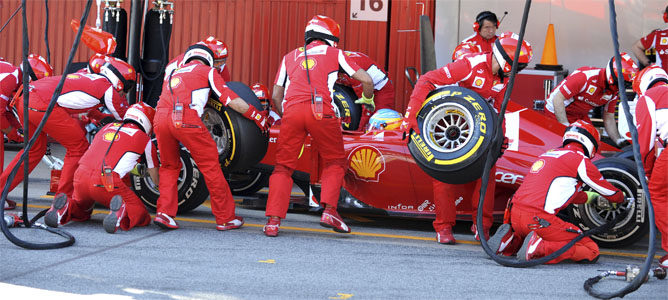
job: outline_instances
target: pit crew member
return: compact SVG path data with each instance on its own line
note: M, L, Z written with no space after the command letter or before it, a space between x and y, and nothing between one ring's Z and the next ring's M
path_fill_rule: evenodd
M100 69L100 74L86 74L78 73L68 74L54 108L49 116L43 129L29 153L29 171L33 170L41 160L46 151L47 134L66 148L66 153L57 192L72 197L74 172L78 168L80 159L89 146L84 130L77 119L71 116L95 110L102 106L106 107L117 120L121 120L129 106L125 96L128 91L135 86L136 72L132 66L117 58L107 57L106 62ZM53 76L38 80L30 84L29 103L29 131L31 136L45 114L46 109L62 76ZM11 170L19 161L24 150L21 150L0 177L0 183L4 186ZM10 190L23 180L23 171L21 167L10 185ZM23 100L19 99L15 105L20 118L24 123L23 108Z
M655 58L656 64L668 72L668 29L656 29L640 39L632 46L632 51L638 60L639 63L642 67L651 65L650 59L645 54L645 50L650 49L655 49ZM663 13L663 21L668 24L668 7L667 5Z
M610 138L620 148L628 144L627 140L620 135L614 116L616 103L618 99L617 70L615 59L613 56L605 68L585 67L580 67L563 80L555 87L546 101L546 110L545 115L553 118L566 125L580 119L591 123L588 114L591 109L597 107L604 107L603 120L605 129ZM622 61L622 74L626 85L630 86L638 71L636 64L627 53L621 53Z
M655 213L655 224L661 234L662 248L668 252L668 173L668 153L665 149L668 139L668 75L660 66L652 65L642 70L634 81L633 88L639 97L636 107L634 124L637 124L640 152L646 174L649 178L648 187ZM658 260L661 267L668 268L668 255L665 255ZM657 139L665 147L657 156L655 146Z
M344 54L370 75L374 83L374 100L372 104L362 106L362 112L359 124L359 128L365 128L371 116L376 109L393 109L395 105L395 90L392 82L385 71L374 61L364 53L351 51L344 51ZM358 98L361 98L363 90L362 84L358 81L343 73L339 73L338 83L347 85L353 88ZM362 104L358 99L355 103Z
M612 203L621 203L624 199L624 193L605 180L591 160L598 150L600 142L599 133L593 125L585 121L578 120L567 127L563 137L562 147L544 153L534 162L520 187L512 198L510 211L511 223L502 225L488 243L493 251L510 255L516 252L519 260L524 261L539 258L555 252L581 233L580 229L575 225L564 221L555 215L570 204L583 204L603 196ZM599 248L591 238L585 237L576 243L562 255L548 262L552 264L568 259L584 263L592 263L597 261L599 254ZM592 188L591 192L582 192L583 183ZM521 243L521 248L516 251Z
M231 77L229 69L226 65L228 54L228 49L226 44L222 41L218 39L213 36L210 36L205 39L199 42L198 43L206 46L213 51L214 55L214 62L213 66L220 74L225 82L231 81ZM171 72L171 71L184 64L184 52L176 58L169 62L165 69L165 79Z
M240 228L244 222L242 217L236 216L233 197L223 175L219 162L217 146L200 118L212 90L222 104L231 108L253 121L261 129L266 130L266 116L250 105L228 88L220 74L213 68L215 55L213 50L201 42L189 47L183 58L184 64L170 72L166 77L156 109L154 128L161 157L160 180L159 188L160 194L157 204L157 212L154 223L164 229L176 229L180 227L174 219L178 209L178 198L177 181L181 169L180 152L180 144L186 147L202 173L211 196L211 208L217 224L216 228L221 231Z
M255 83L250 87L258 99L261 103L265 111L269 111L268 118L269 126L273 126L275 124L280 124L281 117L276 113L271 104L271 96L267 87L263 84L259 83Z
M507 82L506 76L511 71L512 61L518 41L518 36L511 32L505 32L494 42L493 51L466 55L462 58L436 70L428 72L420 77L411 95L402 127L406 131L411 129L417 133L420 132L416 118L427 95L437 85L456 85L470 89L486 99L498 111L504 96ZM455 202L463 193L470 194L470 189L475 188L472 194L474 211L473 215L475 220L479 199L479 194L481 179L461 185L448 184L434 180L434 201L436 205L436 219L433 224L437 234L437 242L447 244L457 243L452 233L456 215ZM493 222L492 213L493 209L495 185L490 183L486 191L483 223L485 238L489 237L489 230ZM529 42L523 41L518 64L520 70L528 64L532 57L532 51ZM496 168L492 166L490 178L494 178ZM474 223L472 230L478 239L479 237Z
M496 14L490 11L482 11L477 15L473 24L473 29L475 33L462 41L459 45L469 43L478 46L481 52L492 52L492 47L497 37L496 32L500 24Z
M74 192L72 198L67 198L66 194L58 194L54 199L50 209L45 216L45 223L54 228L72 221L85 221L90 219L94 204L98 203L111 209L110 213L104 218L103 227L107 233L115 233L119 228L126 231L137 226L145 226L150 223L151 218L143 203L123 181L126 176L137 164L143 153L147 168L147 172L151 177L154 183L158 183L158 169L157 151L151 140L152 120L155 114L155 110L144 102L140 102L130 106L126 112L123 121L111 123L106 125L98 131L90 147L81 158L79 166L74 175Z
M333 88L339 69L362 83L363 89L362 99L373 103L373 82L370 76L339 49L336 48L339 38L340 27L334 20L326 16L316 15L307 24L305 31L305 46L297 48L284 56L276 77L272 97L274 106L282 117L276 155L276 164L269 183L269 192L265 216L269 217L263 231L267 236L274 237L278 235L281 220L286 217L293 181L291 177L297 162L299 152L307 134L311 134L313 146L318 150L323 162L321 200L325 208L321 217L320 225L331 228L338 232L347 233L351 231L336 211L345 170L346 161L341 130L341 120L334 115L332 98Z
M6 135L8 140L23 143L23 135L17 130L23 126L15 117L9 105L11 100L16 92L22 85L23 75L22 68L22 64L18 68L0 57L0 131ZM37 80L49 76L53 74L53 69L46 61L43 57L31 53L28 57L28 61L31 67L30 74L30 80ZM0 170L4 165L4 141L0 145ZM16 205L14 201L6 200L5 204L5 209L14 209Z

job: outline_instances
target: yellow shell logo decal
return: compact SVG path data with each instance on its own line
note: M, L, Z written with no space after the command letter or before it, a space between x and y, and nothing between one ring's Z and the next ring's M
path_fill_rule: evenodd
M110 142L111 142L113 138L113 140L118 140L120 138L120 134L115 134L115 132L108 132L104 134L103 139Z
M545 163L546 162L542 159L541 159L537 161L531 166L530 171L532 173L537 173L544 167Z
M81 78L81 76L77 74L68 74L66 78L69 79L77 79Z
M315 67L316 63L317 62L313 59L309 58L307 60L303 60L301 63L302 70L303 68L305 71L307 67L310 71L311 70Z
M369 182L378 182L380 174L384 172L385 168L385 161L383 155L377 148L369 146L360 146L352 151L348 158L349 162L349 167L356 179Z
M170 86L173 88L179 87L178 86L181 82L180 78L176 77L174 78L172 78L170 82Z

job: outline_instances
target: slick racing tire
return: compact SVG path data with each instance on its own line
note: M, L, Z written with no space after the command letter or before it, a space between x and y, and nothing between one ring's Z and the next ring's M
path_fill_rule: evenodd
M202 120L207 129L210 133L218 149L219 159L223 170L227 172L244 171L255 165L263 158L266 153L268 144L268 135L264 134L254 123L232 109L224 106L218 99L210 98L206 106L202 115ZM227 86L246 102L255 107L258 111L262 111L263 107L251 89L243 83L237 82L227 82Z
M352 131L364 128L359 128L359 123L361 118L362 110L361 105L354 103L357 97L353 89L344 85L336 84L334 85L333 100L335 105L334 108L335 112L342 120L342 129ZM343 122L347 120L350 122Z
M253 168L242 171L225 172L225 177L233 195L242 196L254 195L257 192L268 185L269 176L271 175L271 172L268 173L265 171Z
M608 232L590 237L602 247L617 248L632 244L646 235L649 229L647 205L637 175L635 164L627 159L612 157L602 159L594 162L606 180L624 192L626 198L634 202L628 210L625 208L629 200L619 205L613 210L607 210L598 206L597 203L573 205L569 206L569 215L577 226L585 230L602 225L619 214L626 215Z
M491 148L493 141L492 137L496 123L496 114L486 101L476 93L468 89L455 86L447 86L435 90L428 94L427 100L417 114L417 120L421 133L411 132L408 147L411 154L420 168L433 178L446 183L455 184L460 184L472 181L481 177L488 150Z
M634 154L633 150L632 145L628 145L624 147L620 150L621 151L611 156L614 157L628 159L632 161L634 160Z
M196 208L204 202L208 198L209 194L203 176L195 164L188 151L184 148L181 148L180 153L182 167L179 175L177 189L178 187L178 213L182 213L187 212ZM150 176L139 176L128 173L132 182L132 188L137 196L138 196L150 211L155 211L157 207L157 201L159 197L159 193L158 186L152 180Z

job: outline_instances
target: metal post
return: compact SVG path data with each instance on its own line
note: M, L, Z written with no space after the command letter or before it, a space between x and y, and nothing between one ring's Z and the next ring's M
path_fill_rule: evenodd
M140 58L140 47L142 12L142 0L134 0L132 3L130 13L130 26L129 30L128 53L128 63L133 66L135 70L139 70ZM132 89L128 94L128 99L130 104L134 104L136 101L136 89Z

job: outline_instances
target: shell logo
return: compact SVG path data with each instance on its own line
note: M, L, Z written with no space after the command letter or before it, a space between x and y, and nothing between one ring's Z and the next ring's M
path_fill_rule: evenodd
M484 78L476 76L472 84L473 87L480 88L483 86L485 80L484 79Z
M120 135L115 132L108 132L103 135L103 140L111 142L113 140L118 140L120 137Z
M66 78L69 79L77 79L81 78L81 76L77 74L68 74Z
M309 70L313 70L316 64L316 61L313 59L309 58L307 59L302 61L300 65L301 65L301 68L305 70L308 68Z
M385 162L384 157L382 154L377 148L369 146L361 146L354 149L350 154L348 158L349 162L349 167L356 179L368 182L378 182L381 173L385 172Z
M174 88L178 87L181 82L181 81L179 77L175 77L170 80L170 85L173 89Z
M591 95L593 95L597 89L596 86L592 86L594 85L590 86L589 86L586 92Z
M537 173L544 167L545 163L546 162L542 159L541 159L537 161L531 166L530 171L532 173Z

